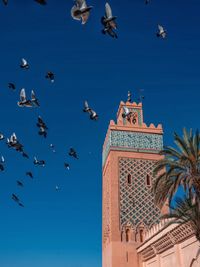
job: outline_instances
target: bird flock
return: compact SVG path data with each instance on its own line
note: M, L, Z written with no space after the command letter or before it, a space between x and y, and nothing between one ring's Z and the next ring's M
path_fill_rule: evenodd
M105 3L105 13L102 17L100 21L103 26L102 33L116 39L118 38L117 32L117 25L116 21L117 17L112 15L112 9L109 3ZM92 6L87 6L86 0L75 0L75 4L71 7L71 15L74 20L81 21L81 24L85 24L88 20L91 12L93 8ZM36 108L40 107L40 103L34 91L35 90L26 93L25 87L20 90L19 100L17 104L19 108ZM6 138L6 143L7 147L12 149L20 153L25 158L29 159L29 155L25 151L24 146L21 141L17 138L16 133L12 133L11 136ZM38 135L46 139L48 135L48 129L47 125L44 121L41 116L38 116L36 125L38 129ZM83 107L83 112L88 114L90 120L97 121L99 117L95 110L90 107L87 101L85 101ZM135 114L126 107L123 107L124 111L122 117L135 124L136 120ZM45 167L46 161L35 156L34 155L33 162L33 166ZM158 25L158 30L156 36L163 39L167 37L167 33L163 26ZM30 65L27 59L22 58L19 67L24 71L29 71ZM20 197L13 193L10 198L15 202L21 207L24 207L23 201L21 201ZM45 77L48 80L53 84L55 80L55 74L51 71L47 71ZM69 156L77 160L79 159L78 153L75 149L71 147L68 152ZM3 156L1 156L0 161L0 172L4 172L6 163ZM13 91L16 91L16 85L12 82L8 82L8 88ZM26 176L32 179L34 178L33 173L31 170L25 172ZM44 0L33 0L37 3L41 5L46 5L48 1ZM24 187L23 181L17 180L15 184L19 187ZM70 170L70 165L65 161L63 166L66 170ZM56 152L55 147L53 144L48 145L54 154ZM4 134L0 132L0 141L4 140L5 138ZM128 92L128 97L127 101L131 103L131 94L132 93ZM7 0L3 0L3 4L7 6L9 1ZM140 102L145 97L140 93ZM56 185L54 190L59 191L60 187ZM145 0L146 5L150 4L150 0Z
M118 38L118 36L116 32L117 28L117 24L116 21L117 17L112 15L112 9L109 3L105 3L105 12L104 16L101 17L101 24L103 25L102 34L108 35L112 37L113 38ZM74 20L76 20L80 21L83 25L88 21L90 14L91 11L93 7L91 6L87 6L87 4L85 0L75 0L75 3L71 9L71 15ZM156 36L162 38L162 39L166 38L167 34L167 32L164 28L163 26L158 24L158 30L156 34ZM27 61L23 57L20 67L24 69L28 69L29 65ZM47 73L46 78L50 80L52 82L54 82L54 74L50 71L48 72ZM36 2L41 5L46 5L48 1L44 0L33 0ZM3 0L4 5L8 6L8 0ZM146 5L150 4L150 0L146 0L144 1Z

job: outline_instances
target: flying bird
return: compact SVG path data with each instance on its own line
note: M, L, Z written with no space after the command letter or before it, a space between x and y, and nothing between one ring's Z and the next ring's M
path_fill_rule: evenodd
M48 128L45 123L42 119L40 115L38 118L37 124L36 124L39 129L39 130L38 134L45 137L46 139L47 135L47 130Z
M4 166L5 160L3 156L1 156L0 165L0 171L4 171Z
M22 58L21 61L21 65L19 66L23 69L29 69L29 65L26 59Z
M116 19L117 17L112 15L112 10L109 4L107 2L105 5L105 15L101 18L101 22L104 27L104 29L102 31L103 34L107 34L114 38L118 38L118 37L114 30L118 29L117 28Z
M36 0L34 1L42 5L46 5L48 3L44 0Z
M123 110L122 117L125 118L129 117L132 113L129 109L128 107L124 106L123 105Z
M33 179L33 175L32 172L28 171L27 173L26 171L26 176L28 176Z
M12 194L12 198L15 202L19 203L20 199L18 198L19 197L14 194Z
M33 160L34 165L36 165L44 167L45 165L45 161L43 160L37 160L36 156L35 158L34 156L34 162Z
M98 120L98 115L95 111L91 109L90 114L90 119L93 120Z
M41 116L38 116L38 121L36 125L38 126L36 127L42 127L47 130L48 128L44 121L42 120Z
M83 112L85 112L89 114L90 115L90 119L93 120L97 120L98 118L98 116L96 112L90 108L87 101L84 102L84 107Z
M20 201L19 197L14 194L12 194L12 200L14 200L19 206L24 207L24 206Z
M23 87L20 92L20 101L17 102L17 105L20 107L38 107L40 106L38 100L35 95L34 91L32 89L31 94L31 99L28 99L27 101L25 89Z
M70 154L68 155L77 159L78 159L78 156L76 151L72 148L71 147L68 154Z
M13 133L10 138L11 139L7 138L7 143L8 147L11 147L15 149L15 150L23 153L23 145L19 142L15 133Z
M45 139L47 136L47 132L45 128L41 126L40 126L38 134L42 136L44 136Z
M0 135L0 141L4 139L4 136L1 132Z
M23 187L24 186L22 182L18 180L16 181L18 186L21 187Z
M3 0L4 5L7 5L8 4L8 0Z
M165 37L166 39L167 34L166 30L162 27L164 26L158 25L158 30L159 30L156 35L158 36L156 37L160 37L164 39Z
M88 102L86 100L84 103L84 107L83 112L90 112L91 110L89 107Z
M32 107L39 107L40 105L37 98L36 97L34 92L32 89L31 94L31 101Z
M26 97L26 93L24 88L22 88L20 92L20 101L17 102L17 105L20 107L32 107L32 105L31 100L27 100Z
M72 8L71 11L71 15L73 19L77 20L81 20L83 25L84 24L86 23L88 19L90 14L90 10L92 9L92 6L87 6L86 1L84 0L75 0L76 3L75 4Z
M55 76L53 72L49 71L49 73L48 71L45 77L47 79L49 79L53 84L55 77Z
M64 163L64 167L68 170L70 169L70 165L68 163Z
M12 89L13 91L17 88L16 87L14 83L8 83L9 90L10 89Z

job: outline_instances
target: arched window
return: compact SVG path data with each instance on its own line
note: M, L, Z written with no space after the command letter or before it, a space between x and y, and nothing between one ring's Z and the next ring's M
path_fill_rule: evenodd
M147 173L146 180L146 184L147 186L151 186L151 179L149 175Z
M143 229L140 229L139 233L140 235L140 242L143 242Z
M129 242L130 240L130 236L131 232L130 234L130 229L126 229L126 242Z
M131 179L132 181L131 177L131 176L132 175L128 174L127 178L127 182L130 186L131 184Z

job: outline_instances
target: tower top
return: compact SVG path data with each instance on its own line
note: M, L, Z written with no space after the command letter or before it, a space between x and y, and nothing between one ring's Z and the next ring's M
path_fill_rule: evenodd
M117 116L117 122L111 119L108 129L104 143L103 148L103 166L108 155L110 150L115 149L119 150L123 148L124 149L126 148L132 151L139 151L137 152L147 151L150 153L159 153L163 146L162 141L163 130L161 123L156 126L152 123L149 125L145 124L143 118L143 111L142 102L138 103L134 102L128 102L130 101L125 102L121 101L118 109Z

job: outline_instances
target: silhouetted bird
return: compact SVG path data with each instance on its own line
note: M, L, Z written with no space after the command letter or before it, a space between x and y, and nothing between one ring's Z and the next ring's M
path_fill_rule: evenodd
M48 3L44 0L35 0L36 2L42 5L46 5Z
M41 116L38 116L38 121L36 125L38 126L36 127L42 127L47 130L48 128L44 121L42 120Z
M16 181L18 186L21 187L23 187L24 186L22 182L18 180Z
M68 152L69 156L75 157L74 158L78 159L78 156L76 151L72 148L70 148L69 153Z
M47 132L45 128L41 126L39 129L39 130L38 134L45 137L46 139L47 135Z
M3 156L1 156L0 165L0 171L4 171L5 168L4 167L5 160Z
M25 206L21 203L19 198L14 194L12 194L12 200L14 200L19 206L23 207Z
M36 156L35 158L34 156L34 162L33 160L34 165L44 166L43 167L45 166L45 161L43 160L37 160Z
M114 30L118 29L117 28L117 25L115 21L117 17L116 16L112 16L112 10L109 4L107 2L105 5L105 14L101 19L101 23L103 24L104 28L102 31L103 34L107 34L114 38L117 38L117 35Z
M53 72L49 71L49 73L48 71L45 77L47 79L49 79L53 84L55 77L55 76Z
M70 169L70 165L68 163L64 163L64 167L68 170Z
M16 87L14 83L9 83L8 85L9 89L12 89L13 91L17 88Z
M7 5L8 4L8 0L3 0L4 5Z
M90 10L92 9L92 6L90 6L88 7L85 0L75 0L76 3L75 4L72 8L71 11L71 15L73 19L78 20L82 20L82 24L85 24L86 23L88 19L90 14Z
M28 171L30 172L26 172L26 176L28 176L33 179L33 175L32 172Z
M164 39L165 37L166 39L167 34L166 30L162 27L164 26L158 25L158 28L159 30L156 35L158 36L156 37L160 37Z

